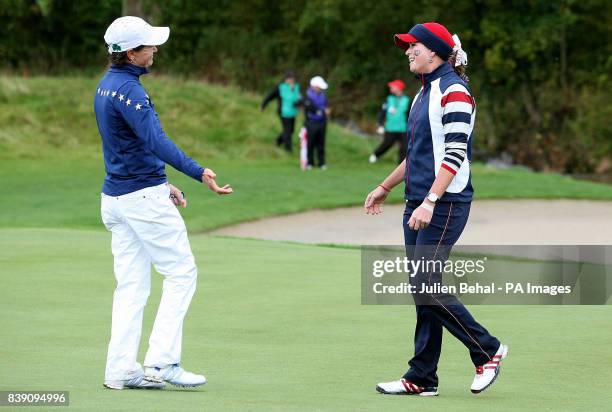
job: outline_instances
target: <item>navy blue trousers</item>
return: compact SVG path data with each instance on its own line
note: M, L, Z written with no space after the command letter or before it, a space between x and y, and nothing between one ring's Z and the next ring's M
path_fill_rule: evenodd
M409 369L403 377L420 386L438 386L437 367L441 351L443 326L467 347L474 366L482 365L490 360L499 347L500 342L475 320L466 308L454 295L441 293L416 294L412 295L415 301L417 318L414 341L414 356L409 362ZM426 229L415 231L407 227L412 212L422 203L409 201L406 205L403 221L404 234L407 256L410 260L423 258L446 261L453 246L461 234L467 222L471 204L462 202L437 202L430 225ZM409 280L420 291L423 284L442 283L442 273L436 273L421 271Z

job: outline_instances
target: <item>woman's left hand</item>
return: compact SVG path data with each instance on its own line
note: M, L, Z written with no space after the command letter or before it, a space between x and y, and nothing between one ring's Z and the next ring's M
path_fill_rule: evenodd
M387 197L389 193L383 188L379 185L372 191L368 195L364 203L364 209L366 214L376 215L382 213L382 206Z
M414 210L408 222L409 229L416 230L425 229L431 221L433 213L423 207L420 206Z
M187 202L182 191L176 187L170 184L168 184L168 185L170 189L170 198L172 202L173 202L175 206L179 206L179 205L186 209L187 205Z

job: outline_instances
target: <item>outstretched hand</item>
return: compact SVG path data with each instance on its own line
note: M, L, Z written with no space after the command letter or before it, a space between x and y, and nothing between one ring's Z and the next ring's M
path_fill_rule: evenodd
M382 205L388 196L388 192L378 185L374 190L370 192L366 198L364 205L364 209L366 214L376 215L382 213Z
M224 195L233 193L233 190L229 184L224 185L223 187L219 187L215 179L216 175L212 169L205 169L205 170L202 176L202 182L208 186L211 190L220 195Z

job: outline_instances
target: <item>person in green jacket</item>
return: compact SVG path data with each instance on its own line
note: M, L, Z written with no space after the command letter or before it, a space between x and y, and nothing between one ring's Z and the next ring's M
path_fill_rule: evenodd
M278 113L281 121L282 131L276 139L277 146L283 146L288 152L292 152L292 137L295 126L295 118L298 112L297 105L301 98L300 89L299 85L295 80L295 73L291 70L286 72L284 80L267 95L262 102L261 109L263 111L268 103L275 99L278 101Z
M369 158L369 163L374 163L397 142L399 143L399 150L398 163L402 162L406 156L407 144L406 129L407 131L407 117L410 107L410 98L404 95L405 83L401 80L395 80L387 84L391 93L387 98L378 115L378 134L384 134L383 141Z

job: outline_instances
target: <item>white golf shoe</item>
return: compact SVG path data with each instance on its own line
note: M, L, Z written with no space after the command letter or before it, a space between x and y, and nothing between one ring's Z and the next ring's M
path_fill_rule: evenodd
M425 387L419 386L403 378L398 380L389 382L380 383L376 386L376 390L380 393L384 394L401 395L435 396L438 395L437 387Z
M375 154L371 154L368 160L369 160L369 163L374 164L372 163L376 163L378 159L376 155Z
M500 372L500 362L508 356L508 346L501 344L496 353L491 359L491 360L483 365L476 367L476 374L473 382L471 386L471 393L477 394L485 390L494 383Z
M157 367L145 367L145 373L146 377L152 379L159 379L176 386L191 388L200 386L206 384L206 379L203 375L199 375L186 371L177 364L173 364L161 368Z
M165 383L160 379L154 377L150 377L146 376L142 373L124 380L106 380L104 383L104 387L108 389L113 389L117 390L126 389L162 389L165 387Z

